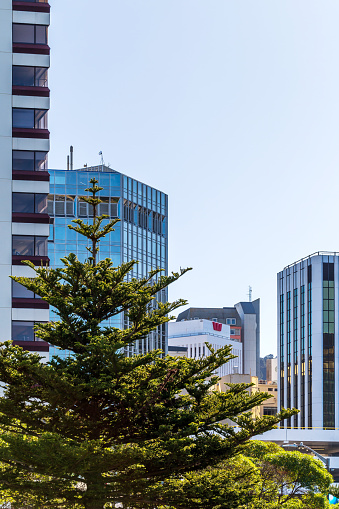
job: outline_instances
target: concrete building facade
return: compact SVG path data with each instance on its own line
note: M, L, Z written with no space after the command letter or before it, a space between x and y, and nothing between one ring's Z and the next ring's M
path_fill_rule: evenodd
M0 152L1 156L0 179L0 233L2 241L2 250L0 260L0 280L1 290L0 301L1 341L13 339L14 343L22 346L26 349L48 356L48 345L38 340L33 329L34 323L48 320L49 314L48 305L26 290L10 280L9 275L34 277L34 271L21 264L21 260L28 259L37 264L48 264L47 245L49 230L49 219L47 213L47 197L49 190L49 176L47 170L47 156L49 149L49 132L47 126L47 116L50 104L48 82L48 70L50 63L48 40L48 29L50 22L50 5L45 1L30 1L0 0Z
M253 376L259 376L260 370L260 298L252 302L243 302L237 303L234 307L212 308L198 308L192 307L180 313L177 318L177 322L188 321L202 319L216 322L230 326L230 340L239 341L242 343L242 355L241 372L249 374Z

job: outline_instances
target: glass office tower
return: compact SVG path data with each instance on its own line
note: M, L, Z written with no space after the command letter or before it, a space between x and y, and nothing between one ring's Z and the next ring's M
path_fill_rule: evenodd
M151 270L158 267L164 269L164 274L168 274L168 202L167 195L142 183L104 166L103 165L75 170L50 170L50 193L48 199L48 211L51 218L50 233L48 244L48 255L53 268L63 266L59 259L71 252L75 253L82 263L88 256L88 241L67 227L76 218L91 221L91 208L82 198L88 194L84 190L89 187L91 178L96 178L103 189L99 194L102 201L99 207L99 214L106 214L113 218L120 218L114 230L100 242L99 259L108 257L112 259L114 266L133 259L138 261L133 270L128 277L143 277ZM162 349L167 355L167 327L163 325L143 339L126 348L126 354L144 353L153 349ZM111 319L109 325L122 328L128 326L128 318L122 314ZM167 290L162 290L158 296L158 301L167 302ZM52 346L49 354L67 355ZM58 319L51 309L51 320Z

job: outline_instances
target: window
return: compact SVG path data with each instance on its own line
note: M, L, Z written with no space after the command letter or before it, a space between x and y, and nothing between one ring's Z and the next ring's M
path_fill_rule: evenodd
M12 341L41 341L41 339L37 337L34 330L35 322L31 321L12 321Z
M47 213L47 194L23 193L12 193L12 212L17 213Z
M105 214L111 217L118 217L118 206L119 198L111 197L112 198L107 197L103 197L99 196L103 203L100 203L97 209L97 215L101 215ZM78 197L78 215L81 217L93 217L93 207L84 200L83 197Z
M47 256L47 237L30 236L18 235L13 235L12 240L12 252L13 256Z
M12 167L14 171L47 171L47 152L23 151L12 151Z
M231 323L232 325L236 325L236 319L232 319Z
M32 109L26 108L13 108L13 128L19 128L42 129L47 129L47 110Z
M47 87L47 75L48 69L43 67L17 66L13 66L13 86L30 86Z
M47 41L48 27L43 25L23 24L13 23L13 43L34 44L42 44L46 45Z
M240 335L240 333L239 329L230 329L230 334L233 335Z
M30 291L23 286L19 283L15 281L12 281L12 297L15 298L35 298L39 299L42 298L31 291Z
M218 319L216 318L212 318L212 322L218 322Z
M231 319L227 319L226 322L226 324L230 325L231 323Z
M263 415L267 415L269 416L276 415L277 411L277 407L264 407L264 410Z

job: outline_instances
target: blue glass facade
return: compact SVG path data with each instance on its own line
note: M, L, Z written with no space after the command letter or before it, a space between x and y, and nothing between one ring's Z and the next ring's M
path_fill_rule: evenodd
M99 195L102 200L99 213L108 215L112 218L117 217L121 220L112 232L100 242L99 259L110 257L115 266L133 259L138 261L129 277L144 277L150 270L159 267L165 270L164 274L168 274L168 200L166 194L108 168L99 166L93 168L77 170L50 170L50 194L48 198L48 212L52 219L48 244L48 253L51 267L61 267L60 258L71 252L75 253L82 262L88 257L87 241L67 227L73 219L78 218L91 221L91 213L89 205L82 200L91 178L96 178L103 189ZM162 325L159 329L126 350L126 354L143 353L155 348L161 348L167 354L167 327ZM110 326L128 327L127 317L119 316L110 321ZM162 302L167 301L167 290L163 290L157 299ZM50 355L65 355L51 346ZM51 309L50 320L56 318Z

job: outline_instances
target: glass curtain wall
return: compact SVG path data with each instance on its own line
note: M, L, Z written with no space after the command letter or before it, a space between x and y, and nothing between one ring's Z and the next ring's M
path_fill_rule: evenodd
M79 217L91 221L92 215L90 208L82 198L88 194L84 190L90 186L90 178L96 178L103 189L99 195L103 202L100 206L100 213L108 214L112 218L118 217L121 221L115 226L115 231L111 233L100 242L99 259L108 257L112 259L114 266L133 259L138 261L129 277L144 277L151 270L158 267L164 268L164 275L168 273L167 254L167 196L159 191L105 167L103 171L76 170L72 171L51 170L50 193L48 200L48 212L52 219L48 247L51 267L61 267L60 259L70 252L74 252L82 263L88 256L89 242L67 227L73 219ZM127 355L147 351L158 347L167 352L167 330L165 325L158 330L152 333L146 338L129 347L126 351ZM121 327L128 327L128 318L120 315L111 319L106 325ZM157 298L163 302L167 301L167 290L163 290ZM60 355L60 351L51 347L50 353ZM51 310L51 320L58 318Z

